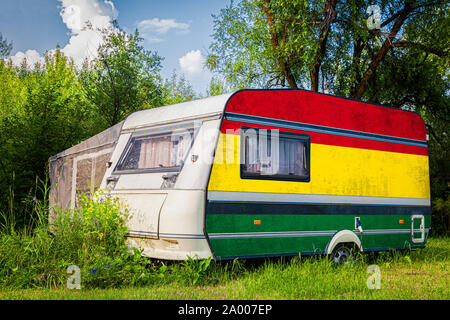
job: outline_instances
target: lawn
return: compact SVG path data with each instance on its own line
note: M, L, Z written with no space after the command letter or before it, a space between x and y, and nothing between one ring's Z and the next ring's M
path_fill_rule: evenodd
M212 261L208 269L201 275L201 279L195 284L185 281L180 281L180 262L174 262L169 264L167 273L160 276L166 279L141 287L131 287L71 290L66 288L44 289L16 289L6 288L0 289L0 299L55 299L59 300L72 299L107 299L198 299L202 300L215 299L262 299L266 300L277 299L395 299L421 300L436 299L450 300L450 238L430 238L425 249L400 252L383 252L377 256L364 254L350 265L338 267L329 262L326 258L312 257L276 258L264 260L249 260L236 263L216 263ZM369 289L367 284L369 277L373 279L377 274L367 272L369 265L379 266L379 289Z

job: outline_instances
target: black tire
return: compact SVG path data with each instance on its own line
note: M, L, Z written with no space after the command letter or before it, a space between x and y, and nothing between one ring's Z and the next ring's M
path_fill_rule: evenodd
M331 258L333 262L337 265L343 266L353 262L354 257L355 245L352 244L342 243L336 246L333 250L331 254Z

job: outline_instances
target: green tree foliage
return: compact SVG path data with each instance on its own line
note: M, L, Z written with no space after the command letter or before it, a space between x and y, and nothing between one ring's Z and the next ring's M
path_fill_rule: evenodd
M212 70L223 74L235 88L252 87L275 87L308 88L314 91L328 91L359 99L367 99L366 91L376 77L377 70L391 53L406 54L401 48L413 46L429 52L448 53L448 36L443 35L448 29L447 5L445 1L427 1L397 0L373 2L368 1L306 0L243 0L234 2L214 16L214 41L210 47L211 52L207 60L207 66ZM377 29L368 28L368 19L374 16L368 14L367 10L371 4L377 4L380 10L380 24ZM431 40L436 36L441 36L443 40L438 44Z
M162 57L153 52L145 50L140 43L143 39L139 37L138 30L132 35L122 31L103 29L102 33L104 42L98 49L98 56L91 67L86 66L81 76L86 94L92 106L103 121L103 128L107 128L125 119L126 116L135 111L163 105L162 87L160 75Z
M10 63L0 62L0 75L2 90L0 97L0 157L0 191L2 199L7 199L9 188L14 182L16 199L20 200L35 191L35 177L45 178L48 158L53 155L85 139L90 131L82 124L88 113L87 104L82 93L82 88L72 64L60 51L56 50L54 54L46 54L44 66L37 65L29 71L24 64L21 68L13 68Z
M232 92L233 91L228 84L227 84L225 79L221 79L221 78L217 76L213 76L210 81L209 87L206 92L207 97L208 96L214 96Z
M183 102L190 101L196 98L196 95L192 87L183 75L179 76L174 72L173 72L170 79L166 79L163 86L163 97L164 105L169 105Z

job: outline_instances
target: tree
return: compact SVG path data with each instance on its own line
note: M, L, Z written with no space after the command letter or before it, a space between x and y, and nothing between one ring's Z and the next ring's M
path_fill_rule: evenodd
M368 28L368 21L373 17L366 12L372 2L366 1L310 0L242 0L237 3L233 2L214 17L214 38L207 64L210 69L224 75L234 87L307 87L314 91L330 91L336 88L343 95L359 99L367 99L366 93L376 75L378 69L393 50L401 53L402 46L412 46L433 52L448 53L448 36L444 36L439 50L419 38L409 41L403 40L409 26L413 26L420 32L427 32L425 24L431 16L434 24L440 16L446 23L438 26L441 36L448 28L447 5L445 1L431 1L395 0L379 2L380 24L374 28Z
M208 90L207 88L206 95L209 96L214 96L223 94L228 93L233 91L227 84L225 80L220 78L221 77L213 76L210 81L209 88Z
M12 63L0 59L0 200L0 212L7 198L6 196L9 191L8 188L12 183L12 173L10 170L10 159L8 156L7 145L11 143L11 137L8 133L10 128L7 124L12 122L16 115L20 114L23 107L26 101L26 89L23 85L23 81L18 77L18 73L16 69L12 67Z
M188 81L187 81L183 75L179 76L178 77L174 70L172 74L170 79L166 79L163 86L163 105L169 105L189 101L195 99L196 95L192 87Z
M4 58L10 55L12 48L12 43L8 43L7 39L3 39L3 37L1 33L0 34L0 58Z
M36 193L36 178L45 179L49 157L63 150L68 148L89 137L90 132L85 120L89 118L89 109L83 94L83 90L72 63L58 49L53 53L47 53L44 65L37 65L32 69L15 68L10 64L0 63L0 85L2 89L0 95L0 200L0 212L8 196L10 186L14 184L14 192L18 214L29 202L29 195ZM28 198L23 207L20 202ZM29 218L23 215L22 220Z
M98 49L98 55L91 68L86 67L81 75L88 99L96 110L99 117L103 120L102 124L103 128L109 127L123 120L129 114L135 111L162 105L163 100L161 79L160 74L162 58L155 53L144 49L140 43L143 39L139 37L138 29L134 34L128 34L121 30L115 29L102 29L103 42Z

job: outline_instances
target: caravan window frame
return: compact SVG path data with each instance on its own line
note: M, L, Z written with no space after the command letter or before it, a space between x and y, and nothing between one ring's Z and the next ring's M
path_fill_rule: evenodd
M173 130L161 131L157 133L147 134L140 134L132 135L129 139L113 171L113 174L121 175L124 174L152 173L165 172L177 172L181 171L191 150L198 132L198 128L193 125L183 130ZM128 156L136 140L143 140L148 138L159 137L175 134L178 132L180 133L187 131L191 132L191 141L189 146L187 149L183 159L181 165L177 166L166 167L156 168L145 168L123 169L119 169Z
M291 132L283 131L276 129L269 129L250 127L240 127L240 155L241 159L240 164L240 178L243 179L274 180L285 181L310 182L311 176L310 154L311 154L310 150L311 140L310 135ZM280 138L288 139L300 142L304 144L305 150L305 155L306 174L301 176L297 175L285 175L281 174L267 175L255 173L250 173L245 171L247 164L245 163L246 159L246 150L245 139L247 135L246 132L248 130L254 130L259 135L259 130L267 130L267 132L273 130L278 130Z

